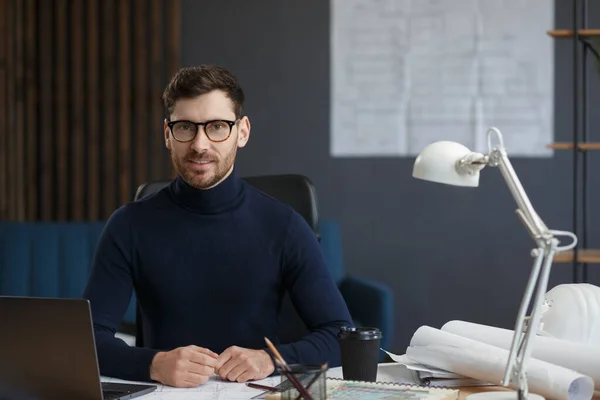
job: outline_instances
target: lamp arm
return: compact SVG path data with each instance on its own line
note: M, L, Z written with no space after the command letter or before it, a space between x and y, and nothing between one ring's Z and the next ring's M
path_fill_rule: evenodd
M556 252L571 249L577 244L577 237L572 233L548 229L533 207L508 157L504 147L500 131L496 128L489 128L488 133L488 141L489 153L486 157L487 165L498 167L510 191L518 206L517 213L538 246L531 252L534 262L517 317L503 382L503 386L508 386L514 378L518 387L518 394L519 400L527 399L528 394L528 387L526 374L528 361L532 350L531 343L537 332L541 317L541 311L547 289L552 262ZM568 245L559 247L559 241L554 237L560 235L569 236L574 240ZM496 133L500 142L498 146L492 147L490 137L491 133ZM527 310L533 301L529 323L525 324Z
M537 335L539 326L551 268L555 253L571 249L577 245L577 236L570 232L549 229L539 216L533 207L508 157L504 146L501 132L493 127L488 130L488 155L467 151L463 154L463 149L450 149L455 153L461 151L461 157L456 160L454 168L456 173L460 176L470 175L478 179L479 172L486 166L498 167L517 205L516 212L538 246L531 251L534 261L518 313L510 350L508 356L504 378L501 383L505 386L515 384L518 388L518 394L519 400L528 399L527 366L532 349L531 343ZM558 236L569 236L573 241L567 245L559 246ZM496 133L499 143L492 147L491 136ZM531 305L531 315L528 319L526 314ZM529 323L525 323L529 318Z
M527 228L533 239L537 241L541 239L549 240L552 236L550 231L536 212L523 187L510 161L504 148L492 149L489 156L488 165L498 167L518 207L517 212L520 218Z
M559 241L555 238L555 234L563 234L564 232L549 230L534 209L510 162L505 149L501 147L492 150L489 156L489 163L498 167L508 186L518 206L516 212L538 245L531 253L534 258L533 266L518 313L503 382L503 386L507 386L513 381L518 388L518 400L526 400L529 392L526 373L532 349L532 342L537 335L538 328L540 323L542 306L547 290L551 267L556 252L568 248L574 247L576 240L569 246L559 248ZM527 311L531 304L531 314L529 323L525 324Z
M518 388L518 396L519 400L527 399L529 390L526 376L527 364L531 351L531 343L536 334L541 315L540 311L546 292L551 265L558 242L534 209L511 163L503 146L490 150L488 165L498 167L518 207L516 211L531 236L537 242L538 247L532 251L534 262L516 319L514 331L503 382L503 386L507 386L513 381ZM525 325L527 311L531 305L532 314L529 323Z
M518 394L519 400L527 399L528 394L528 387L526 374L527 366L532 349L532 342L537 333L537 329L540 323L542 306L547 288L553 258L558 248L558 240L553 238L543 246L532 251L534 262L517 317L504 377L502 384L507 387L514 379L518 388ZM532 312L529 323L525 324L527 310L533 299Z
M504 146L501 132L496 128L493 127L488 130L488 143L489 153L486 155L474 152L468 154L458 161L456 168L460 174L471 174L478 173L484 166L498 167L517 205L517 214L528 230L533 239L537 242L539 246L543 246L544 241L548 241L553 237L551 232L536 212L519 179L508 157L506 150ZM492 147L491 136L492 132L496 134L498 138L499 144Z

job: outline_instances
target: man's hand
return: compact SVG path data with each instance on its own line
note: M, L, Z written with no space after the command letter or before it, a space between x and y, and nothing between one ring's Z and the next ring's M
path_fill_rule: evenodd
M248 349L236 346L233 346L226 349L219 357L214 371L222 378L230 381L245 382L249 380L253 380L262 379L268 376L274 372L274 364L269 354L263 350L258 350Z
M165 385L186 388L195 387L207 381L214 372L217 364L218 355L210 350L200 347L191 345L186 347L181 347L168 352L160 352L156 354L152 361L150 369L152 379Z

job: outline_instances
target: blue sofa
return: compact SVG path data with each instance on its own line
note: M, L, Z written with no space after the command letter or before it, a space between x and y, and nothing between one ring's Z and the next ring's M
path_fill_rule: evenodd
M87 281L96 244L104 226L103 222L68 223L52 222L0 222L0 295L73 298L81 297ZM383 284L348 274L344 270L341 239L338 221L322 220L319 225L322 247L329 267L348 305L355 323L359 326L375 326L382 330L384 336L381 347L387 348L391 338L393 325L392 297L391 290ZM124 319L124 326L135 323L135 296L133 295Z

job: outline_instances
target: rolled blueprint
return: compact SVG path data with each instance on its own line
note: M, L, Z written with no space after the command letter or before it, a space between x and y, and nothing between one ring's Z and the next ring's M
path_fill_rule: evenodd
M427 326L422 326L416 331L406 352L407 356L417 362L442 369L476 379L493 383L500 385L504 377L509 351L504 349ZM594 382L590 377L569 369L542 361L531 357L528 361L527 374L529 391L543 396L547 399L566 400L588 400L592 398L594 391ZM510 388L517 389L516 385L511 384Z
M591 377L594 381L596 388L600 388L600 347L592 345L574 342L543 336L535 336L531 342L531 356L537 359L561 366ZM461 321L449 321L440 330L449 332L497 347L509 350L512 342L514 331L500 328Z

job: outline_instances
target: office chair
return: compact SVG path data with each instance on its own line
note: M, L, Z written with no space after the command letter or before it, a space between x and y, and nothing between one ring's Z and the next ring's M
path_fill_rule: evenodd
M259 190L289 205L293 208L304 218L315 234L319 239L318 226L318 215L316 193L313 183L306 176L295 174L284 174L280 175L267 175L243 177L242 179ZM160 190L170 184L171 180L145 183L139 186L134 197L136 201Z
M317 202L315 189L313 184L306 176L295 174L283 174L281 175L269 175L242 177L246 182L270 196L289 205L305 219L319 240ZM280 316L280 331L278 336L280 343L288 343L300 339L308 330L296 311L287 293L283 300ZM136 201L157 192L170 184L172 180L145 183L139 186L136 192L134 200ZM139 307L136 307L136 323L135 327L136 341L136 347L143 347L143 332Z

